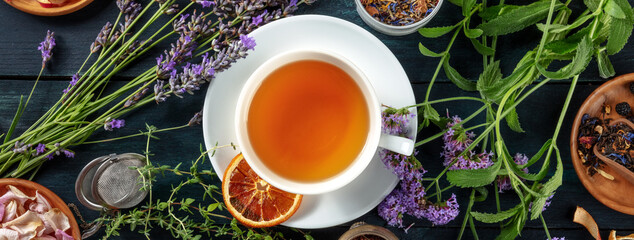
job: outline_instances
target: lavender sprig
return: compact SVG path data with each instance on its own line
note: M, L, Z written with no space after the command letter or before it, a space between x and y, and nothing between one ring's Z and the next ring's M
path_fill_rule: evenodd
M48 29L45 39L40 43L38 48L41 52L42 58L42 68L44 68L46 64L51 58L53 54L52 51L56 44L54 36L54 32L49 31Z

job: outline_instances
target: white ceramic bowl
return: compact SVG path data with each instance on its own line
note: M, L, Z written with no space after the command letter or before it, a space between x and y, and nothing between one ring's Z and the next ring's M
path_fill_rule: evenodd
M442 6L443 0L438 0L437 6L433 9L431 13L422 19L418 21L408 25L400 26L395 26L384 23L377 20L372 17L365 9L361 3L361 0L355 0L356 5L356 9L362 20L371 27L376 30L384 34L394 36L401 36L406 35L412 33L416 31L420 28L426 25L435 16Z

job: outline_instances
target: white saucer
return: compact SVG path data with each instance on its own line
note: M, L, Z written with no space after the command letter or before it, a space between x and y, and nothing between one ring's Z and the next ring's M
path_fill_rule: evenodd
M244 83L255 69L266 60L279 53L294 49L317 48L338 53L355 64L365 73L374 87L381 103L395 107L401 107L415 104L414 94L405 72L396 58L382 42L365 30L349 22L336 18L318 15L303 15L277 20L256 30L249 35L257 40L255 50L250 52L247 58L240 60L229 69L217 75L208 88L203 111L203 124L204 138L207 150L216 145L235 143L234 115L238 95ZM326 194L305 196L298 211L282 225L291 227L309 229L332 227L356 219L374 208L391 192L398 182L398 178L387 169L377 154L359 177L343 188ZM214 170L221 176L232 158L241 151L223 147L210 157ZM410 133L415 137L417 124L411 124ZM413 118L412 123L418 122Z

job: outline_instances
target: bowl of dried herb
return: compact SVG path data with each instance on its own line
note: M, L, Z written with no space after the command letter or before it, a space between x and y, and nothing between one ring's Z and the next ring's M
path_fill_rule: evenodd
M634 198L627 197L634 189L634 113L631 108L634 104L634 73L618 76L603 84L590 94L578 110L572 126L570 146L573 165L578 176L583 185L595 198L608 207L623 213L634 215Z
M444 0L400 0L396 1L392 0L355 0L356 4L356 9L362 20L371 27L376 30L387 35L398 36L406 35L414 32L428 23L438 12Z

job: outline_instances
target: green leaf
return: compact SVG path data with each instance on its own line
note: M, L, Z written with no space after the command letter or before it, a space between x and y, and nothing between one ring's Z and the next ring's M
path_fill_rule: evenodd
M496 178L501 166L501 160L491 166L485 169L465 169L451 170L447 172L447 180L451 183L457 186L465 188L468 187L479 187L488 185L492 183Z
M477 51L482 55L486 56L490 56L495 54L495 49L489 47L484 45L478 40L474 38L469 39L471 40L472 44Z
M607 0L607 2L604 7L604 11L609 15L615 18L620 19L626 19L626 15L623 9L613 0Z
M476 0L462 0L462 12L463 16L470 16L471 11L476 2Z
M466 28L466 24L465 27L463 29L466 37L472 39L480 37L483 33L484 32L480 29L471 29L467 27Z
M566 79L570 78L575 75L580 74L586 67L590 61L592 57L592 53L594 49L593 45L590 39L587 36L582 39L577 48L577 52L570 63L559 70L554 72L547 71L544 67L539 64L535 64L537 68L541 74L549 78L557 80L562 79Z
M424 56L433 57L440 57L444 55L444 53L436 53L430 50L420 43L419 44L419 50Z
M473 188L481 195L476 196L474 199L475 202L481 202L486 200L488 196L488 191L486 187L476 187L478 188Z
M608 56L605 51L599 51L597 54L596 59L597 57L597 63L599 71L601 77L605 79L609 78L615 75L615 71Z
M552 143L552 139L548 139L550 140L547 140L536 154L532 156L526 164L520 166L520 168L526 168L531 166L538 161L539 161L545 152L550 146Z
M449 57L448 55L443 63L443 68L448 79L452 81L456 86L463 90L468 91L475 91L477 90L476 85L476 83L465 78L461 76L461 74L455 69L449 65Z
M600 2L600 0L583 0L584 4L589 8L587 9L591 10L592 12L596 11L599 6Z
M500 15L517 8L521 6L515 5L509 5L505 4L503 5L496 5L488 7L482 11L477 14L485 21L489 21L495 18Z
M546 49L558 54L567 54L573 52L579 44L583 38L589 34L591 27L589 26L578 31L574 34L564 39L551 42L545 45L545 49Z
M214 203L209 205L208 204L207 210L208 212L212 212L216 209L217 209L220 204L221 203Z
M628 0L611 0L614 1L619 8L623 11L625 15L625 19L630 21L630 22L634 21L634 12Z
M540 190L540 193L545 196L551 196L557 188L562 185L563 166L559 149L555 147L556 155L557 159L557 165L556 170L552 177L544 184ZM543 210L543 207L546 201L547 197L538 197L534 202L533 200L533 205L531 211L531 220L537 219Z
M479 25L478 27L484 31L484 35L491 36L503 35L519 31L527 27L531 26L545 18L548 14L551 2L549 1L539 1L528 5L518 7L507 12L485 23ZM565 5L561 4L563 3L557 2L555 6L555 10L558 10Z
M481 222L488 223L494 223L501 222L515 215L521 208L521 204L519 204L514 207L510 209L496 213L483 213L472 211L471 214L475 219Z
M622 19L612 19L610 26L610 32L608 38L607 45L606 43L607 51L607 55L612 55L617 53L623 49L632 33L634 29L634 25L630 21Z
M436 38L444 35L448 33L457 27L459 25L452 25L454 26L434 27L427 27L421 28L417 31L424 37L429 38Z
M523 227L525 221L521 221L521 216L516 215L511 222L510 222L504 226L500 232L500 233L496 238L496 240L501 240L516 239L516 238L519 234L521 229L517 229Z
M440 116L436 110L432 107L429 105L428 105L424 107L424 113L423 115L425 119L428 119L434 121L438 121L440 120Z
M463 6L462 5L462 0L449 0L449 2L459 7Z
M522 133L525 132L521 127L519 120L519 117L517 113L516 108L513 108L509 114L505 117L506 122L510 129L516 132ZM507 104L511 105L514 103L510 102Z

